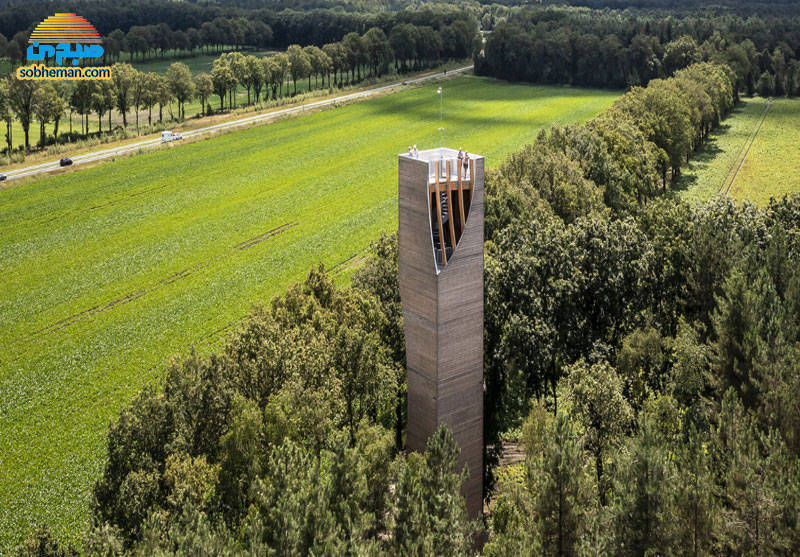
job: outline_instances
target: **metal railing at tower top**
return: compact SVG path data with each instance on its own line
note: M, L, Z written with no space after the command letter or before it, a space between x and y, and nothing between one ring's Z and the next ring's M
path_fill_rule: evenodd
M470 179L469 166L465 169L463 166L463 159L459 159L456 155L450 157L443 157L439 159L428 161L428 171L429 183L434 183L438 177L439 181L447 181L448 177L446 174L449 168L451 173L450 180L454 181L458 179L457 171L464 180Z

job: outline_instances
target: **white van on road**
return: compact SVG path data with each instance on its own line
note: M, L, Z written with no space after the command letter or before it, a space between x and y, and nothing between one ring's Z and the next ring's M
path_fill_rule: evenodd
M178 132L163 131L161 135L161 142L164 143L169 142L174 140L178 140L182 139L182 134Z

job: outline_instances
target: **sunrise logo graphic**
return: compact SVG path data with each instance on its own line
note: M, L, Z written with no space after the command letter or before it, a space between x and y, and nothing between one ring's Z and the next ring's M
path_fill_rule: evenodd
M58 13L43 20L33 31L29 39L29 43L37 42L44 43L72 43L99 44L103 41L95 28L84 18L73 13Z
M84 18L73 13L57 13L43 21L34 29L29 38L29 44L26 51L27 60L34 64L27 66L22 66L17 69L17 79L110 79L110 68L94 65L104 54L101 37L93 25ZM56 63L55 67L49 64L50 59Z

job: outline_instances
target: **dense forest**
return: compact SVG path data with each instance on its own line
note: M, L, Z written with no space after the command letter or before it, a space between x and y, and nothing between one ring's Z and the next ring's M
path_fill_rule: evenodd
M363 33L370 28L378 27L388 33L393 26L399 24L428 25L437 29L463 18L480 18L482 9L464 9L448 4L436 4L421 6L418 10L350 12L325 8L306 10L295 9L243 8L222 4L198 4L157 0L147 2L129 1L111 3L103 2L25 2L0 8L0 33L10 40L18 33L27 34L41 21L56 12L73 12L81 15L91 22L103 37L110 37L116 30L127 35L131 30L146 27L166 28L172 33L203 33L204 25L209 32L208 23L220 30L202 37L211 46L217 33L222 33L221 42L228 45L251 44L264 40L257 35L245 43L248 25L263 29L263 24L271 28L271 36L266 43L282 48L294 43L320 45L341 39L349 32Z
M553 9L526 9L498 24L486 41L483 53L476 56L476 72L512 80L619 88L647 84L651 79L671 76L675 71L697 62L710 61L729 67L736 77L736 90L752 94L793 96L800 93L800 17L789 18L696 14L664 17L645 13L636 15L611 12Z
M186 26L184 21L136 24L123 28L113 28L103 33L104 63L111 59L119 59L120 53L141 57L164 56L167 51L191 55L198 51L218 50L223 47L285 47L291 44L312 45L320 46L343 39L348 33L362 34L373 28L381 29L387 36L397 25L410 25L416 27L429 27L438 32L446 29L478 26L477 18L466 12L422 10L378 17L370 15L333 13L325 11L299 12L283 12L266 16L247 14L237 17L214 17L195 26ZM24 63L29 33L40 20L35 20L26 29L14 31L12 27L4 33L0 30L0 58L8 58L12 65ZM153 21L149 15L142 21Z
M0 33L11 39L17 32L29 32L39 22L56 12L74 12L88 19L104 37L118 29L126 34L132 27L166 24L174 31L199 30L203 24L219 18L236 20L240 19L267 24L274 29L277 45L284 47L291 43L316 44L338 40L349 32L363 33L368 27L379 26L385 29L396 23L406 23L436 25L441 18L451 18L458 14L469 14L482 21L486 18L485 30L491 28L491 24L519 11L529 9L532 2L525 0L460 1L376 0L226 0L215 2L171 2L167 0L122 0L112 4L104 1L66 0L46 1L7 0L0 8ZM630 8L662 18L675 13L703 13L708 15L739 14L746 16L800 16L800 3L796 0L780 0L773 2L744 2L740 0L716 0L711 3L699 0L544 0L538 5L560 7L571 5L590 8L624 10Z
M751 554L792 555L800 548L800 407L799 401L800 327L800 196L774 201L763 210L723 198L691 207L658 192L661 181L657 167L677 134L659 148L655 132L672 102L664 102L670 88L678 95L693 81L694 65L667 81L655 80L645 89L633 89L606 114L582 126L557 127L541 134L534 145L508 158L487 186L486 369L486 440L500 443L502 431L519 430L526 453L525 466L511 475L501 473L486 553L493 555L546 554ZM688 150L693 133L681 139Z
M621 10L630 8L643 9L673 10L686 9L733 9L753 13L766 10L772 11L776 10L786 10L796 13L800 3L796 0L783 0L746 2L742 0L714 0L710 1L704 0L544 0L541 4L550 5L562 5L583 6L596 9L607 8ZM506 2L511 5L522 5L526 2Z

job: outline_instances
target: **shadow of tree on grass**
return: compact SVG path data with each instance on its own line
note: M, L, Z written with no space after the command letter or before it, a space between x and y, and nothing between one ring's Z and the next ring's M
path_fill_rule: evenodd
M695 152L689 163L673 184L671 189L676 193L688 190L697 184L698 178L698 173L714 161L724 151L718 147L718 137L725 134L730 129L730 125L722 125L710 136L705 145Z

